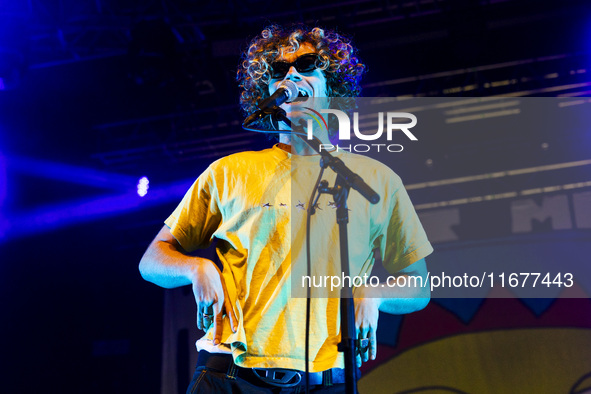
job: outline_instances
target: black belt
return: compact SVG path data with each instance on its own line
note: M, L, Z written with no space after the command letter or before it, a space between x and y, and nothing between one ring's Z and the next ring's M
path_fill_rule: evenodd
M292 387L306 384L306 373L302 371L278 368L245 368L237 366L233 361L232 355L228 354L209 353L203 350L198 353L197 367L203 367L225 373L228 378L232 378L239 377L254 385L266 387ZM308 374L310 385L321 385L328 386L345 383L345 374L344 369L338 368L334 368L321 372L309 372Z

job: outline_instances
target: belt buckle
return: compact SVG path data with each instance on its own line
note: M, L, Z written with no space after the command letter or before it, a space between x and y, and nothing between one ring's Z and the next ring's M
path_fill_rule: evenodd
M295 370L278 368L252 368L253 373L261 380L266 383L278 387L292 387L296 386L300 383L302 379L302 375L299 371ZM290 382L295 376L296 381L291 383ZM264 374L262 377L260 373Z

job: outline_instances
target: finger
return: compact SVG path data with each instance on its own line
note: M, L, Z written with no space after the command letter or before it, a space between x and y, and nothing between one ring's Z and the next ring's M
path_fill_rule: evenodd
M205 304L201 304L201 308L199 308L198 317L197 315L198 326L201 330L206 331L208 330L212 322L213 318L213 314L209 312L208 311L209 307Z
M207 316L207 318L203 320L206 322L207 328L208 328L213 324L214 318L213 319L214 313L213 307L214 306L210 305L205 308L205 312L204 317Z
M377 342L376 329L372 327L369 333L369 352L371 359L371 360L375 360L377 355Z
M218 345L221 341L223 328L223 314L222 310L219 310L219 311L215 313L213 325L214 325L214 345Z
M203 330L202 318L203 314L202 315L203 310L202 306L198 302L197 306L196 321L197 327L199 330Z
M357 330L357 334L355 342L356 355L358 355L362 357L362 355L364 351L364 347L362 343L362 342L364 338L363 334L362 329L358 329L360 330Z
M203 329L202 328L201 314L202 310L201 298L199 294L200 290L197 284L193 282L192 289L196 306L196 325L199 330Z
M203 320L203 330L206 331L209 329L213 322L213 315L203 314L202 318Z
M369 358L369 343L368 346L363 347L361 350L361 354L363 361L363 362L367 362ZM363 328L362 331L362 340L368 338L368 331L370 331L369 329L365 328Z
M209 305L204 308L204 314L209 316L213 316L214 314L214 309L212 305Z
M225 295L224 300L224 306L226 313L226 314L230 319L230 324L233 332L235 333L237 330L237 319L231 302L230 301L226 291L225 286L224 287L224 291Z
M356 342L356 354L360 355L363 359L363 353L364 355L367 351L369 345L369 339L365 338L366 339L358 339Z

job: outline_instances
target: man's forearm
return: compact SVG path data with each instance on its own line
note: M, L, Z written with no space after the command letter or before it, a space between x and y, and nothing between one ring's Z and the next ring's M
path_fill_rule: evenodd
M165 288L173 288L191 284L193 281L200 264L209 261L198 257L190 256L182 252L181 248L171 235L169 230L165 227L159 233L147 249L140 262L139 269L143 278L148 281Z
M425 260L421 259L404 269L397 272L394 276L395 280L373 289L375 290L371 295L380 299L379 306L380 311L392 314L405 314L414 312L423 309L428 303L430 299L430 287L428 281L428 274Z
M428 303L430 299L430 287L410 286L404 287L387 287L379 288L379 293L378 297L380 298L379 307L379 311L391 314L408 314L423 309ZM408 277L412 275L398 275ZM412 282L407 280L406 282Z

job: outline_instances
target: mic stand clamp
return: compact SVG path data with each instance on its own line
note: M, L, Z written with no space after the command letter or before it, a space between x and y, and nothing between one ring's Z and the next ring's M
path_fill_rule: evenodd
M283 119L283 118L287 119L285 110L276 105L271 107L262 107L265 109L260 109L255 112L246 118L243 123L244 128L268 115L270 115L274 121L277 119Z

